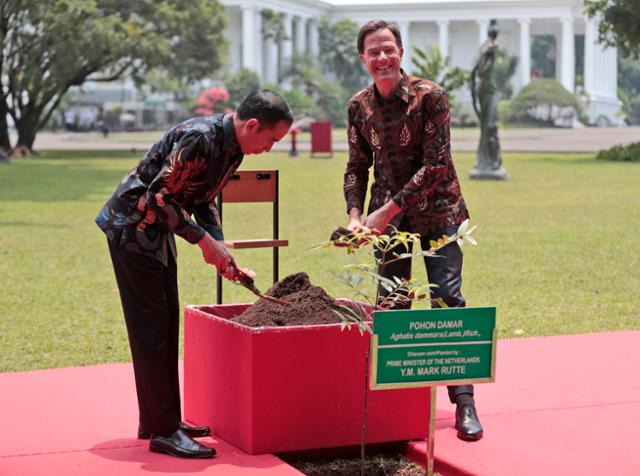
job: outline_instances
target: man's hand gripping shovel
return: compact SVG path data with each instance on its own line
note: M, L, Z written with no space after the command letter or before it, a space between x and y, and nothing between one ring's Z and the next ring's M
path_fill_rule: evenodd
M263 299L277 304L282 305L290 306L292 304L290 302L267 295L261 292L254 284L254 280L233 264L231 260L228 262L228 266L233 268L236 280L244 287L250 291L257 296Z

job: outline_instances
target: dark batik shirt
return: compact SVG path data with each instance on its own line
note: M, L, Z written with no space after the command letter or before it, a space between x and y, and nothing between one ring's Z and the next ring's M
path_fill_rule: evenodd
M176 256L174 233L193 244L200 242L206 231L218 240L224 239L214 199L244 158L236 141L232 114L214 116L193 118L175 126L153 145L136 167L125 176L96 218L96 222L111 241L127 250L149 256L167 265L169 252Z
M369 175L369 168L374 165L374 181L372 185L368 213L375 211L392 199L402 210L390 223L395 226L408 227L411 232L424 234L459 224L469 217L450 152L450 112L446 92L436 83L403 74L395 95L389 99L382 98L373 84L353 96L348 106L348 128L349 156L344 181L344 192L348 211L354 207L363 211Z

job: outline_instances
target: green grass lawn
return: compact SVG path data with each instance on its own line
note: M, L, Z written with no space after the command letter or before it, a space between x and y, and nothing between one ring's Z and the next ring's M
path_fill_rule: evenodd
M473 154L457 154L455 160L480 245L466 249L463 291L470 306L497 306L500 338L617 330L640 329L640 309L636 301L640 284L637 244L640 240L638 193L640 164L596 162L590 154L505 154L504 162L512 177L505 183L468 181L467 176L474 160ZM104 236L92 220L119 180L140 158L128 152L43 152L38 158L16 160L0 169L0 372L130 360L125 328ZM281 172L281 236L290 240L290 246L281 250L281 276L303 270L335 297L347 294L330 275L349 260L341 250L309 251L310 246L326 239L334 228L347 222L340 185L347 154L335 154L333 159L289 158L285 152L247 158L242 168L278 168ZM215 303L215 271L203 262L198 248L179 240L179 275L182 304ZM227 238L257 238L270 236L271 210L268 204L225 205L225 230ZM258 286L267 289L271 274L271 253L265 249L236 252L239 262L259 272ZM224 302L253 302L253 296L238 286L226 284ZM424 267L416 262L416 276L425 278Z

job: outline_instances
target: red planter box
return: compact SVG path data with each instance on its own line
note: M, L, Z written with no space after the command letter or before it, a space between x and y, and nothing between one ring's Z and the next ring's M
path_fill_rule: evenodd
M244 311L249 304L210 306L189 306L185 307L184 392L185 418L193 423L209 425L217 436L250 454L269 453L359 445L361 441L365 375L364 366L365 353L370 343L370 334L362 335L355 329L340 331L340 324L265 328L250 328L228 320ZM367 423L367 444L426 438L428 433L430 398L430 388L369 391Z

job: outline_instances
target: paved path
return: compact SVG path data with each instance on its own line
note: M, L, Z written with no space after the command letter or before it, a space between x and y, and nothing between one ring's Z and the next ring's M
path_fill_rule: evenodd
M624 128L591 128L569 129L509 129L500 132L502 150L509 152L519 151L594 152L616 145L640 141L640 127L628 127ZM74 149L72 150L87 149L94 150L107 149L128 150L133 149L141 151L148 149L155 139L160 137L162 133L122 134L106 139L96 133L73 133L63 132L59 133L41 132L36 136L35 149ZM478 130L457 130L452 131L452 151L476 151L479 134ZM339 151L347 150L347 140L334 140L334 148ZM274 150L290 150L290 141L288 137L281 143L275 145ZM309 142L302 141L297 148L303 152L309 150Z

